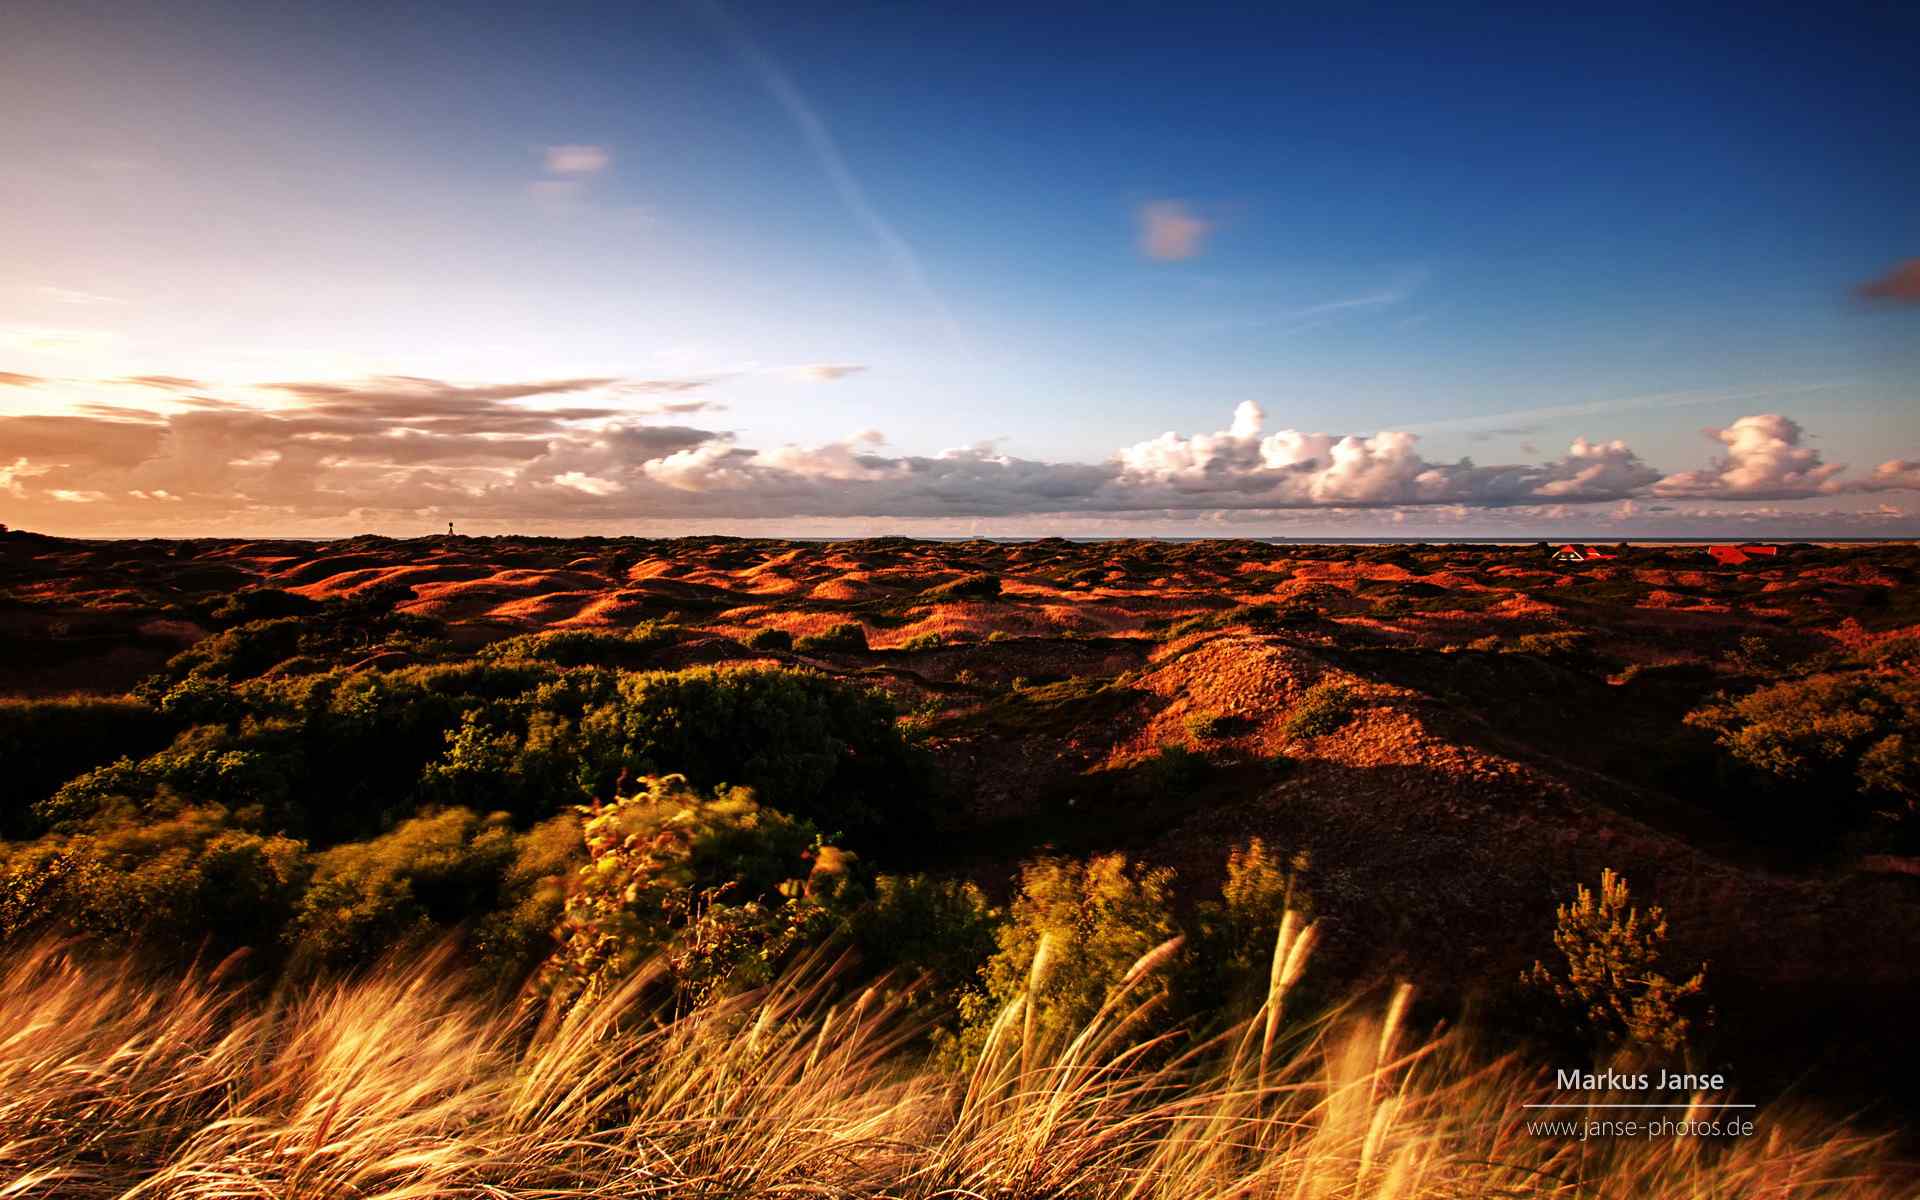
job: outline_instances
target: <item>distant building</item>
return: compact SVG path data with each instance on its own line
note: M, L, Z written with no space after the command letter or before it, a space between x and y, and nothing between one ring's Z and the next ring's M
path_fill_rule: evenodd
M1706 553L1721 565L1738 565L1746 563L1756 558L1771 558L1779 556L1780 546L1771 544L1743 544L1738 546L1722 545L1715 545L1707 547Z
M1565 544L1552 554L1553 561L1564 562L1583 562L1593 560L1604 560L1614 558L1618 555L1604 552L1593 546L1580 544Z

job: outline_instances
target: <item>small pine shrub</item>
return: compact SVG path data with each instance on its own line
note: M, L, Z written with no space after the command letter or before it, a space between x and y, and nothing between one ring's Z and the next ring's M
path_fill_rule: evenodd
M1581 884L1572 903L1558 906L1554 942L1565 963L1553 969L1538 961L1521 977L1524 984L1550 996L1579 1019L1587 1034L1601 1044L1627 1043L1645 1049L1676 1053L1684 1051L1700 1020L1711 1018L1704 1011L1706 964L1684 981L1677 982L1656 969L1669 932L1666 916L1658 905L1643 914L1631 906L1628 882L1611 870L1604 870L1598 894Z

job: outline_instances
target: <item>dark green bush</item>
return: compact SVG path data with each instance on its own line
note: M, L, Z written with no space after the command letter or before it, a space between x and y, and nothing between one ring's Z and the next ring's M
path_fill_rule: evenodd
M874 881L871 900L852 911L848 924L851 938L868 973L895 972L905 983L923 978L937 1008L955 1010L961 995L996 948L995 935L999 915L979 889L970 882L938 879L917 874L906 876L882 876Z
M76 697L40 700L0 699L0 838L28 838L40 832L45 824L34 810L65 782L88 770L127 755L143 756L165 745L179 725L146 703L130 698Z
M295 961L304 968L334 969L367 963L384 951L401 946L423 946L454 925L498 908L505 876L516 857L516 839L503 813L482 818L467 809L448 809L433 815L412 818L371 841L340 845L313 856L310 881L285 936Z
M794 640L789 632L779 628L768 627L757 629L747 637L744 644L751 649L766 652L778 651L787 652L794 650Z
M481 649L477 657L483 662L507 662L516 661L549 663L560 666L615 665L630 656L634 647L621 635L589 630L560 630L512 636L490 644Z
M112 940L176 946L190 952L208 943L219 952L246 946L271 948L304 884L306 862L301 842L234 828L223 809L204 807L187 809L158 820L120 823L99 831L70 836L51 836L26 844L0 844L0 938L13 939L35 931L67 929Z
M209 614L213 620L229 624L238 624L311 614L320 608L320 603L300 594L269 587L246 588L230 595Z
M869 647L864 627L856 622L840 622L821 632L803 636L795 641L793 649L805 653L832 651L863 651Z
M857 845L912 836L923 817L926 780L923 759L901 736L890 701L882 694L810 672L764 667L735 667L626 675L619 680L617 698L592 710L582 722L582 738L597 754L614 753L597 762L602 781L624 770L631 775L683 774L696 789L732 784L749 787L766 804L807 819Z
M1002 591L1002 581L998 576L984 573L975 573L923 590L921 598L928 601L987 600L998 598Z
M1807 788L1817 795L1852 794L1892 815L1906 816L1920 805L1920 680L1907 670L1861 671L1819 674L1769 685L1737 698L1722 697L1686 716L1687 724L1713 732L1717 743L1733 760L1775 782Z

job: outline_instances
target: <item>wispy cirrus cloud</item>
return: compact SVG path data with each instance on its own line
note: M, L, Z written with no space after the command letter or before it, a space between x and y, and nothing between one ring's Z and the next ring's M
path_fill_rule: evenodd
M700 0L699 8L795 126L807 148L847 211L881 248L899 278L933 315L952 344L964 349L968 342L951 310L932 283L931 278L915 248L880 211L853 170L824 117L780 63L750 33L719 0Z
M124 377L110 381L115 384L173 392L185 392L205 390L208 385L202 381L187 377L159 374Z

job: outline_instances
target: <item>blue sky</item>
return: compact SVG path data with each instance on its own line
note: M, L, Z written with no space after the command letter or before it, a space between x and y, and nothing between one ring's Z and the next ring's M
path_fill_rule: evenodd
M1129 4L677 3L597 6L13 3L0 13L0 206L12 231L0 275L0 486L15 523L59 530L395 531L460 513L502 528L740 527L1180 531L1209 521L1238 532L1714 527L1916 532L1920 305L1855 293L1920 254L1920 113L1910 61L1920 17L1891 8L1541 11ZM1322 479L1331 459L1262 442L1284 430L1361 439L1365 477ZM545 454L484 453L522 407L595 409L550 423ZM352 389L384 426L298 426L317 393L274 382ZM1571 486L1573 438L1625 443L1635 462ZM141 424L113 462L86 457L99 420ZM387 459L346 438L471 438ZM1516 484L1460 468L1558 463ZM600 384L497 398L483 389L586 379ZM429 393L461 422L434 427L418 408ZM1213 442L1248 401L1262 421ZM639 441L609 435L626 427L688 429ZM169 376L195 387L113 384L134 376Z

